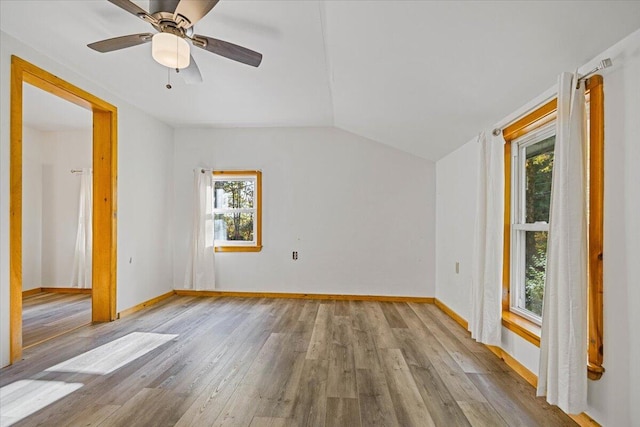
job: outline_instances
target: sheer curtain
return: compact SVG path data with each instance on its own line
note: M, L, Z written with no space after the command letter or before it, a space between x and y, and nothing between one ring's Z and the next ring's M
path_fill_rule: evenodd
M485 344L499 346L501 342L501 311L503 252L504 185L504 140L501 134L497 136L483 132L478 137L479 148L478 179L478 197L474 238L473 264L471 298L471 314L469 322L469 329L473 338Z
M78 223L73 265L72 272L71 286L81 288L92 288L92 169L88 168L83 168L80 174L80 189L79 200Z
M583 412L587 406L587 238L586 158L587 154L585 90L583 81L576 90L576 76L569 73L559 75L558 88L558 111L552 182L546 274L540 354L540 368L537 392L538 396L546 396L549 403L558 405L565 412L573 414Z
M214 234L213 199L213 192L214 188L212 170L199 168L194 170L194 195L192 237L189 253L189 257L185 277L184 288L198 290L215 290L215 267Z

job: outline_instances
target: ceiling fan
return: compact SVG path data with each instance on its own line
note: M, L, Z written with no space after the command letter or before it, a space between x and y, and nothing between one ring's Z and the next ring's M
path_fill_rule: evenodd
M194 25L208 13L220 0L149 0L150 11L148 12L129 0L108 0L108 1L150 24L158 31L154 33L142 33L112 38L88 44L88 47L102 53L109 52L150 42L152 43L152 55L155 60L166 67L176 69L187 83L197 83L202 81L202 77L197 65L190 53L190 46L187 40L194 46L219 55L257 68L261 64L262 54L225 41L202 35L194 34Z

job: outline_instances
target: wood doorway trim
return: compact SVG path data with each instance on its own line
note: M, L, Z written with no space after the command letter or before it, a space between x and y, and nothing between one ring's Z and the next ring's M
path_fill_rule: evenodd
M116 320L116 215L117 153L117 108L95 96L16 56L11 57L10 168L10 364L22 358L22 144L23 122L23 83L27 83L82 107L92 111L93 121L93 223L92 322L102 322Z

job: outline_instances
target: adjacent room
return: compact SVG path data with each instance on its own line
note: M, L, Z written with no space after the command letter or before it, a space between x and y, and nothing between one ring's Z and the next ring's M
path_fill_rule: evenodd
M557 1L155 0L35 1L1 0L0 15L0 425L203 426L640 426L640 337L633 328L640 323L640 224L640 1Z
M91 322L91 191L92 187L91 168L92 121L90 112L56 96L27 84L23 84L23 95L23 230L22 260L23 266L22 289L23 296L22 339L24 349L43 342Z

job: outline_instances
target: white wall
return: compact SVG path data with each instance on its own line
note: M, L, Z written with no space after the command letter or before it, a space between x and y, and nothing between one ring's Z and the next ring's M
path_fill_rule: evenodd
M615 66L604 73L605 107L605 193L604 266L604 365L607 371L599 381L589 381L589 415L605 426L629 426L640 421L640 337L637 331L640 320L640 262L640 226L637 221L640 216L640 167L640 80L640 30L596 57L596 61L610 56ZM470 279L467 273L456 275L452 267L457 259L471 260L472 247L470 239L475 217L459 209L468 201L467 209L474 210L476 197L476 147L473 141L437 162L437 263L436 296L465 318L469 318L469 290ZM503 348L534 373L538 370L539 349L503 327ZM593 68L592 61L581 68L585 70ZM523 113L527 106L517 113Z
M41 287L42 269L42 157L42 145L44 138L43 132L24 126L23 131L23 170L28 171L23 177L23 243L22 254L23 290L27 290Z
M8 365L9 357L9 157L10 72L11 54L16 55L86 90L118 107L118 169L117 310L123 310L172 289L172 274L171 235L173 129L113 95L97 83L79 75L54 60L28 47L5 33L0 33L0 366Z
M175 219L174 286L182 289L186 263L187 246L190 239L193 168L206 166L216 169L260 169L263 173L263 251L256 253L216 253L216 261L218 288L223 290L429 296L434 296L435 165L431 162L334 128L267 128L263 129L176 129L175 146ZM293 250L299 251L299 260L292 261Z
M118 310L122 310L172 290L173 261L172 257L173 241L171 215L173 207L173 130L137 109L117 103L119 110L118 175L118 211L117 304Z
M87 129L70 131L40 131L24 126L23 132L23 290L41 287L70 287L72 273L77 226L80 184L80 176L70 173L71 169L90 168L92 163L91 149L92 143L91 116L87 111Z
M92 162L92 137L91 122L87 130L56 132L43 132L41 173L42 177L42 274L41 287L71 287L71 281L77 230L80 184L81 175L70 173L71 169L91 168Z
M447 305L457 313L462 315L470 313L470 295L469 284L471 280L473 234L475 222L475 208L477 200L477 188L476 184L478 143L470 142L437 162L436 169L436 297L442 301L447 301ZM456 274L456 263L459 263L459 272Z

